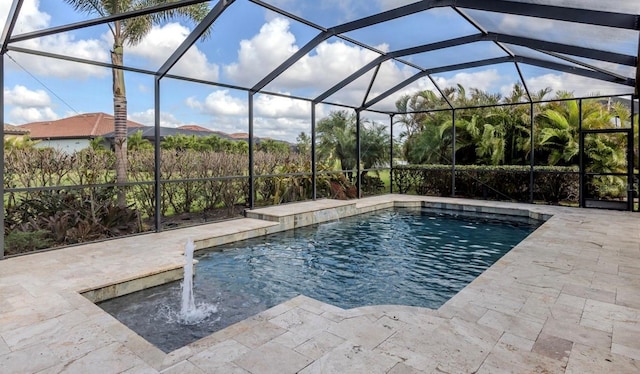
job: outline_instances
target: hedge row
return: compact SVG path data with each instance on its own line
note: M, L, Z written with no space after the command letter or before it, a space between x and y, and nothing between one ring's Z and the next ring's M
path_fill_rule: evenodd
M188 150L184 151L161 150L160 195L156 198L154 181L155 169L155 154L148 149L129 152L128 179L131 184L125 187L115 187L114 158L111 152L89 149L70 154L49 148L17 147L6 150L4 166L5 254L10 255L56 246L78 243L134 233L153 229L156 201L160 203L161 222L168 227L236 217L247 206L249 194L249 161L246 154ZM266 206L311 199L313 190L312 185L310 157L296 153L287 154L256 152L254 156L256 206ZM318 197L345 199L356 198L356 186L344 173L328 170L319 165L316 183ZM372 176L365 176L362 187L366 195L380 193L381 180ZM117 198L118 188L125 188L127 207L118 207Z
M530 198L530 167L517 165L497 166L457 165L455 173L455 196L496 200L527 202ZM452 165L401 165L393 168L393 185L396 192L401 193L412 193L422 195L450 196L452 191ZM535 201L540 201L556 204L560 202L571 203L578 203L579 177L578 169L573 167L535 167L534 169L533 197Z

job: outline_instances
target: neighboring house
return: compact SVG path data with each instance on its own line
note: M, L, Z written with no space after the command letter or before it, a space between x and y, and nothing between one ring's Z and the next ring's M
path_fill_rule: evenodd
M39 140L37 147L49 147L56 148L68 153L72 153L80 150L89 147L91 140L113 132L114 126L114 116L103 113L87 113L52 121L35 122L22 125L19 128L30 131L30 138L34 140ZM128 121L127 125L129 129L145 127L141 124L133 121Z
M216 132L207 129L199 130L186 129L183 127L178 128L160 127L160 140L168 136L174 136L178 134L189 136L193 135L198 136L204 136L217 135ZM128 129L128 137L142 130L142 138L154 143L155 139L155 127L151 126L141 126L143 127L131 128ZM102 136L109 144L113 143L114 133L111 132ZM199 127L198 125L193 127Z
M17 139L21 140L26 136L28 136L30 132L28 129L24 129L17 126L9 125L11 124L4 124L4 139L6 140L13 139Z
M228 135L235 140L244 140L248 141L249 137L249 134L247 133L233 133Z
M232 140L233 138L228 134L224 132L209 129L201 126L195 125L184 125L176 128L182 130L187 130L200 131L205 133L208 132L211 134L216 135L221 138L226 139Z

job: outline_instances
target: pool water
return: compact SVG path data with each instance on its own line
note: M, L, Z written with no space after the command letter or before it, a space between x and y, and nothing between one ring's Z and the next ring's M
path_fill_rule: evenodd
M217 306L217 312L199 325L185 326L176 322L174 317L180 303L180 282L153 288L101 303L101 307L157 346L168 352L301 294L343 308L351 308L368 305L399 304L437 309L533 231L537 225L412 210L388 210L243 241L198 252L194 290L196 303Z

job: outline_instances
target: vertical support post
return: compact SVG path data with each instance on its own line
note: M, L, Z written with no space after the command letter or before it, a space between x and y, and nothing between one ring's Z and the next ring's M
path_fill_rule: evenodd
M634 157L633 152L634 146L633 131L633 127L632 125L627 134L628 139L627 150L627 177L628 181L627 185L627 194L628 210L633 212L634 208L634 192L633 159Z
M11 5L8 12L6 22L3 29L1 30L0 39L0 55L4 56L7 51L9 40L12 35L23 4L24 0L14 0Z
M0 261L4 258L5 228L4 230L5 214L4 193L5 195L4 182L5 177L4 170L4 137L5 139L4 126L5 121L4 114L4 73L5 75L4 59L9 41L12 34L23 4L23 0L13 0L7 16L7 21L0 35L0 88L3 92L0 95L0 125L2 125L0 132L0 137L2 137L2 143L0 149L0 160L2 160L2 165L0 168L0 191L2 198L0 201Z
M360 110L356 110L356 159L357 163L356 168L357 177L356 175L357 194L357 198L362 198L361 185L361 141L360 137L361 133L360 114Z
M154 84L154 182L155 204L154 210L155 220L155 231L158 232L162 231L161 202L162 204L161 165L161 154L160 139L161 135L160 126L160 77L155 75Z
M312 199L315 200L317 199L317 183L316 146L316 103L311 101L311 162L312 184Z
M455 198L455 193L456 187L455 189L456 175L456 117L455 113L456 113L455 109L452 109L452 158L451 156L452 163L452 167L451 171L452 173L451 180L452 184L451 189L451 196Z
M255 205L255 185L254 162L254 96L254 92L250 91L248 93L248 137L249 145L248 143L249 155L249 193L248 200L249 209L254 209Z
M530 173L529 188L530 190L529 203L534 203L534 191L535 179L534 175L535 155L535 149L534 116L534 106L533 102L530 102Z
M630 126L628 134L627 155L627 171L628 187L627 192L628 210L632 212L636 210L635 207L635 183L634 168L635 164L634 159L634 128L633 123L634 113L634 97L632 94L630 103L631 107L630 112L631 115L630 120ZM625 124L621 124L622 128Z
M579 115L579 163L579 207L585 207L585 175L583 159L584 155L584 135L582 132L582 99L579 99L578 103Z
M635 182L638 176L632 174L635 169L636 161L634 155L634 148L640 145L640 144L635 144L635 129L634 122L636 113L635 112L635 101L636 97L633 93L630 97L630 103L631 107L630 110L631 116L630 120L631 134L632 149L631 154L629 161L627 161L631 163L632 176L631 174L633 184L632 187L632 199L631 201L632 211L636 211L640 210L640 206L637 210L635 207L635 200L636 196L635 189Z
M393 163L394 157L394 139L393 134L394 136L393 129L394 122L393 119L395 115L396 114L390 114L390 147L389 145L390 152L390 156L389 163L390 161L389 172L390 194L394 193L393 192L393 175L394 167Z
M4 243L5 231L4 227L5 215L5 198L4 181L5 177L4 170L4 147L5 143L4 124L4 89L0 93L0 124L2 124L2 128L0 130L0 136L2 139L2 143L0 147L0 160L2 160L2 164L0 168L0 194L2 195L2 199L0 199L0 260L4 259ZM4 87L4 53L0 53L0 88Z

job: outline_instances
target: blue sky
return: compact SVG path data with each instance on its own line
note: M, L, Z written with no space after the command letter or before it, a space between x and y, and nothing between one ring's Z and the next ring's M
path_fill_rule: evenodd
M170 73L250 88L318 33L315 29L269 11L245 0L236 0L214 25L209 38L198 42ZM5 58L5 121L17 125L34 121L51 120L86 112L112 112L111 71L107 69L10 52ZM173 127L194 124L230 133L247 131L247 92L163 78L162 83L161 125ZM329 38L266 87L268 91L314 98L379 55L338 38ZM477 33L476 29L451 10L447 8L433 10L346 34L385 52ZM255 135L294 141L297 134L310 129L310 106L309 102L260 94L255 97ZM323 1L271 0L273 4L325 27L333 26L412 2L412 0L327 0ZM110 36L106 24L25 42L19 46L105 62L109 61ZM127 48L125 54L126 65L156 71L195 25L177 20L156 26L139 45ZM460 84L505 95L519 78L512 63L433 75L434 80L442 87ZM15 34L81 21L88 17L77 13L62 0L25 0ZM523 66L529 88L535 90L545 87L573 91L580 96L596 93L630 93L631 89L538 68ZM467 46L405 57L406 61L429 67L502 56L500 49L489 41ZM149 125L153 124L153 77L128 72L126 78L130 119ZM498 31L511 31L516 23L518 32L527 34L536 33L547 40L557 39L552 22L525 22L522 18L495 15L475 11L474 15ZM390 61L381 67L369 98L373 97L416 73L413 67ZM358 106L363 101L372 72L332 96L329 101ZM609 36L606 48L624 53L637 46L637 33ZM390 110L399 95L434 88L428 79L421 79L375 107ZM0 27L4 25L11 1L3 1L0 5ZM321 105L316 109L319 119L336 107ZM389 118L364 113L370 118L385 122ZM604 41L607 32L600 32ZM620 73L631 75L628 69Z

